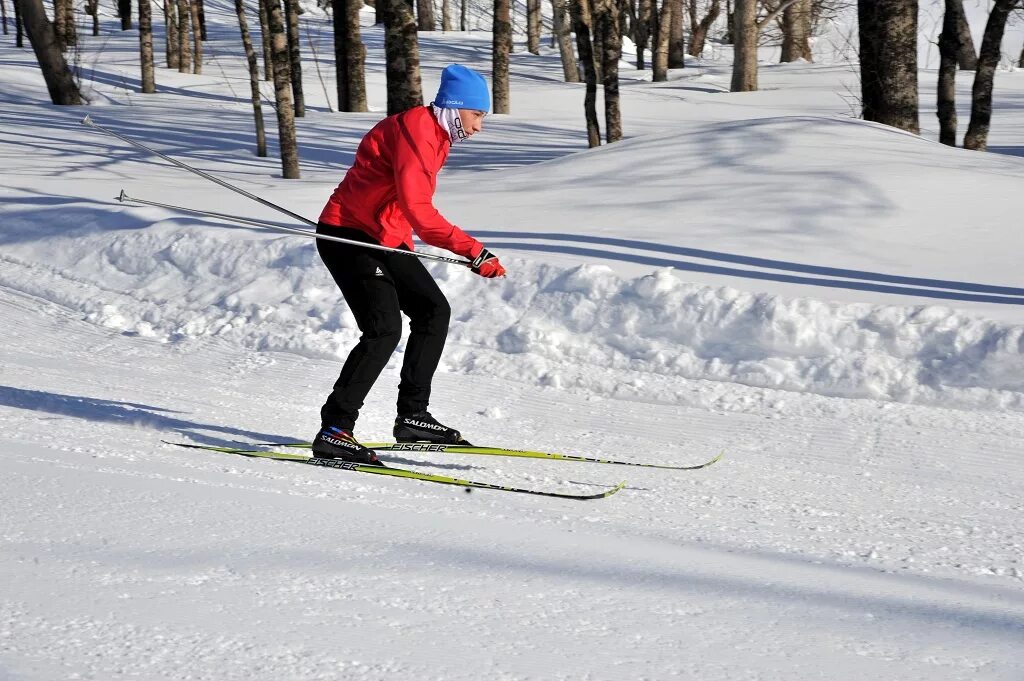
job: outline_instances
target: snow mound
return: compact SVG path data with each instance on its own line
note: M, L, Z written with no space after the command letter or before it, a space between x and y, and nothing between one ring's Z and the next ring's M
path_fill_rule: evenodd
M1024 408L1024 327L980 319L940 306L905 307L836 303L688 283L669 267L636 277L623 277L604 265L562 266L512 259L507 280L483 281L465 269L438 264L430 267L454 306L452 328L442 370L499 376L515 380L625 398L672 401L680 397L680 378L719 381L836 396L999 408ZM80 229L45 235L45 248L15 224L0 259L0 286L44 299L118 332L169 342L213 337L247 348L322 357L343 356L360 332L309 241L236 229L210 229L164 221L144 230L136 227L152 219L154 212L128 208L120 217L122 229L96 229L87 216L79 216Z

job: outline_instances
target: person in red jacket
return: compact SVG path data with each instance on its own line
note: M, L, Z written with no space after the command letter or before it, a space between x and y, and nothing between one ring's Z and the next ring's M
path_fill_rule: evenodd
M319 239L316 247L355 317L361 333L321 411L321 428L313 442L313 456L383 466L373 451L361 446L352 433L366 396L399 343L403 313L410 318L410 331L404 354L393 434L399 442L464 443L459 431L441 424L427 410L433 377L444 346L451 310L447 300L418 257ZM473 272L488 278L506 275L498 258L476 240L444 218L432 204L437 174L446 160L451 146L480 132L491 102L485 78L465 66L454 64L443 69L440 88L432 104L387 117L372 128L360 142L353 165L329 199L320 217L316 233L411 251L414 233L425 243L448 250L471 261Z

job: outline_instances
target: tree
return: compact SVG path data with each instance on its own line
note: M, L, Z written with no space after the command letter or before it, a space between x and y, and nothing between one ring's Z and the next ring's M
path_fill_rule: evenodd
M179 42L177 33L178 27L176 8L177 7L176 0L164 0L163 4L165 23L165 35L167 68L175 69L179 67L180 61Z
M576 34L578 52L584 75L584 79L586 86L584 104L584 110L587 127L588 145L592 148L601 145L600 127L596 111L597 77L597 70L591 35L591 29L593 21L590 6L590 0L570 0L570 8L574 30Z
M655 39L652 48L652 78L654 82L663 82L667 81L669 57L669 49L672 5L668 2L663 2L660 12L653 13L655 25L652 32Z
M53 26L58 46L62 53L65 52L70 43L68 39L69 26L73 26L73 14L69 14L69 7L66 0L54 0L54 15Z
M798 0L785 9L782 15L783 37L780 62L786 63L801 60L809 62L813 61L813 56L810 45L810 40L812 29L812 13L813 9L812 0Z
M264 80L269 81L273 80L273 63L271 46L270 41L270 33L267 12L266 0L258 0L258 12L261 31L261 39L264 61Z
M987 140L992 114L992 93L995 73L1001 54L1001 45L1007 21L1011 12L1021 0L995 0L988 19L980 48L976 72L972 92L972 103L971 118L964 141L964 148L975 150L986 150Z
M40 66L52 103L56 105L81 105L82 100L78 87L74 80L65 60L54 29L47 16L41 0L15 0L16 8L20 14L27 34Z
M8 20L6 8L6 4L5 0L0 0L0 15L2 15L3 34L8 36Z
M741 92L756 91L758 87L758 72L757 49L759 36L763 27L773 21L781 13L794 4L797 0L784 0L759 21L757 0L735 0L733 26L734 56L731 85L731 92Z
M202 48L201 40L202 36L199 17L199 0L190 0L189 5L189 16L193 39L193 48L194 54L192 74L201 74L203 61Z
M510 0L494 0L493 40L492 45L492 74L493 108L495 113L510 114L509 69L509 57L512 47L512 26L510 18Z
M284 0L284 6L287 25L287 39L290 59L291 79L291 84L296 117L304 117L305 109L303 89L300 45L299 12L298 0Z
M571 28L567 14L568 0L552 0L553 24L553 32L558 44L565 82L579 82L579 68L573 48Z
M940 143L956 147L957 114L955 104L955 83L961 35L957 25L957 5L961 14L963 13L962 0L945 0L945 9L942 28L938 43L940 58L937 93L937 115L940 125Z
M526 0L527 20L527 48L530 53L537 55L540 53L541 23L541 0Z
M918 133L917 30L918 0L858 0L859 44L862 104L863 119Z
M179 73L189 73L191 69L191 49L189 43L189 37L190 11L188 6L189 0L177 0L177 14L178 24L177 28L178 46L178 67ZM173 0L164 0L170 2Z
M668 68L673 69L684 68L684 35L683 28L684 6L683 0L662 0L667 4L671 4L669 23Z
M270 29L276 110L283 178L288 179L300 179L299 162L295 129L294 110L290 80L290 62L284 14L280 0L266 0L269 31Z
M258 61L252 42L247 22L243 0L235 0L235 8L239 23L240 31L249 69L251 97L254 115L258 157L267 157L267 149L264 123L262 113L260 89L260 79Z
M24 24L21 14L20 6L17 0L13 0L15 17L16 43L17 48L23 48Z
M359 18L360 0L332 0L336 76L339 111L362 112L368 111L365 81L365 59L366 49L361 38Z
M451 0L442 0L442 5L441 9L442 15L442 32L449 32L453 30L453 25L451 17Z
M99 0L86 0L86 14L92 17L92 36L99 36L99 19L98 15L99 5Z
M384 12L387 91L388 95L387 114L392 115L423 104L417 29L411 6L406 0L378 0L378 5L383 6Z
M118 15L121 20L121 30L132 30L131 11L131 0L117 0Z
M156 93L154 63L152 25L152 13L151 0L138 0L139 10L139 29L140 51L141 81L141 93Z
M416 0L416 4L418 19L418 30L423 31L433 31L435 27L435 23L432 0Z
M717 19L721 11L721 7L720 0L712 0L707 13L702 19L698 20L696 0L691 0L689 4L689 8L691 23L691 38L688 53L694 57L700 57L703 52L709 30Z
M460 17L460 30L464 32L468 30L468 0L461 0Z
M594 0L594 18L595 34L600 36L602 72L605 108L606 142L611 143L622 139L622 127L619 92L618 63L621 56L621 34L620 11L616 0Z
M976 69L978 56L975 50L973 40L968 22L961 1L956 4L956 29L959 36L959 41L958 62L960 70L968 70L972 71Z

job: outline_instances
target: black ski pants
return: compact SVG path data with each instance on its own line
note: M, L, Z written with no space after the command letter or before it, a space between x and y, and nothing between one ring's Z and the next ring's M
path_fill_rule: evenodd
M432 380L446 340L451 310L447 300L419 258L410 256L318 239L317 244L318 253L340 289L356 320L361 333L360 340L350 353L330 395L321 410L322 425L352 430L367 395L401 340L402 312L410 319L410 332L405 349L396 410L400 416L424 410L428 407ZM317 233L368 243L376 243L359 229L331 227L320 224Z

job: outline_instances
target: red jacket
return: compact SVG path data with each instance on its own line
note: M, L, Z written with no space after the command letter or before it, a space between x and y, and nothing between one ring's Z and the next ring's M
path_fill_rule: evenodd
M334 192L321 213L320 222L333 226L359 228L383 246L397 247L403 244L413 249L412 231L425 242L470 259L475 258L483 248L482 244L445 219L432 204L437 175L447 158L451 144L447 133L436 120L430 108L423 105L384 119L368 132L359 145L353 165Z

